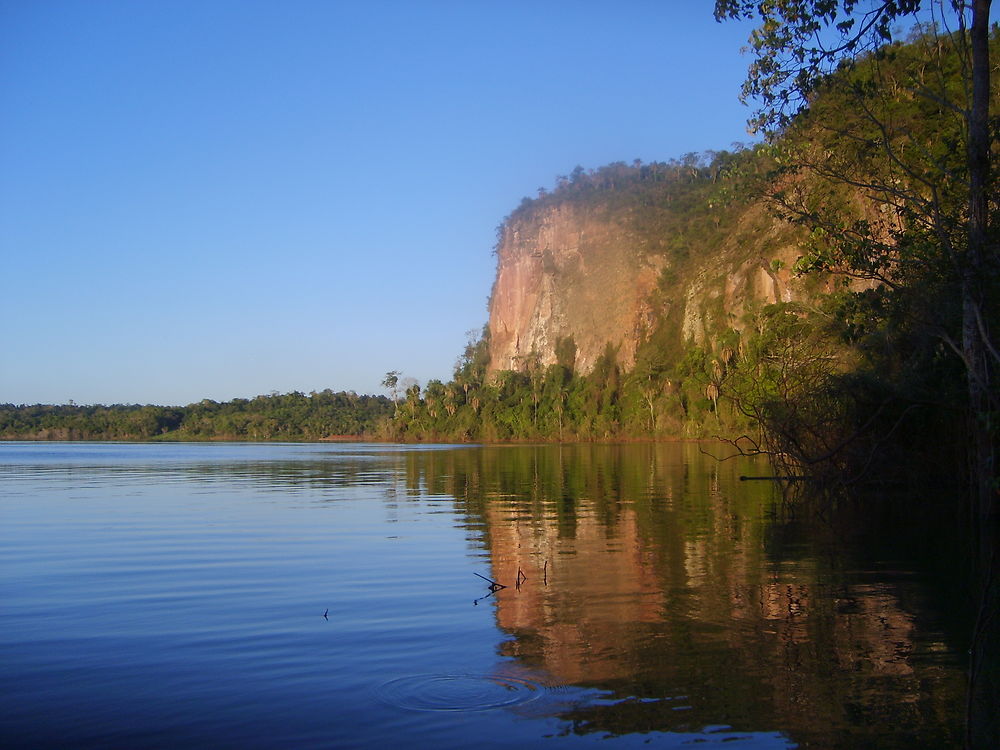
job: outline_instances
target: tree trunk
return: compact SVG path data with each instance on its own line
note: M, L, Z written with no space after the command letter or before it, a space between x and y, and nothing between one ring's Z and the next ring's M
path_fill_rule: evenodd
M1000 571L996 571L998 524L996 509L995 464L990 408L991 368L984 339L985 275L994 267L989 244L988 195L990 175L990 139L989 116L990 82L989 45L989 15L991 0L974 0L971 33L972 67L972 103L968 127L969 198L968 241L962 279L962 347L966 366L969 403L970 459L972 494L972 517L977 553L980 604L971 652L969 681L967 745L971 748L1000 748Z
M972 31L973 98L968 129L969 200L968 243L963 271L962 288L963 301L962 345L967 368L967 378L973 433L973 480L978 521L985 529L993 515L994 481L994 460L989 419L990 365L980 323L985 312L985 275L990 264L988 239L988 188L990 176L990 138L989 115L990 81L988 18L991 0L975 0ZM980 561L988 562L991 550L980 549Z

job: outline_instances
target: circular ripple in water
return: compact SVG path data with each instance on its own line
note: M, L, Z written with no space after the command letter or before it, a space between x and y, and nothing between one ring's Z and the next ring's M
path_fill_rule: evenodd
M377 695L384 702L397 707L426 711L478 711L512 706L528 702L538 697L542 690L540 686L529 681L500 675L433 674L411 676L394 679L377 688Z

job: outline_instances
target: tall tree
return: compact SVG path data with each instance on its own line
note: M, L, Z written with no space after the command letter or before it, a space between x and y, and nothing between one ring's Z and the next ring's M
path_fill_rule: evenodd
M389 390L392 401L395 406L396 413L398 411L398 388L401 371L394 370L387 372L380 385Z

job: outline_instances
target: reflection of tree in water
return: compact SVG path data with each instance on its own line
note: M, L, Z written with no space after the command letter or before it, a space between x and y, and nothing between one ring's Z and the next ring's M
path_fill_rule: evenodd
M575 730L619 733L693 729L725 723L740 731L783 729L795 740L828 746L834 735L842 747L942 747L956 744L961 733L963 679L951 646L917 627L926 614L918 581L908 574L875 574L856 567L829 547L820 555L810 546L809 529L782 529L789 537L774 545L775 526L769 519L773 487L737 481L748 468L735 462L717 463L689 445L638 445L630 446L507 447L411 455L407 478L411 488L456 498L470 528L490 552L493 578L510 584L520 568L528 581L496 592L498 625L515 638L502 644L501 653L550 676L554 683L610 690L610 700L587 703L561 713Z

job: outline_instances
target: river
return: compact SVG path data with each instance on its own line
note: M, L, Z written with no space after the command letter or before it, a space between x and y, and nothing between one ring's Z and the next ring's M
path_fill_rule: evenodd
M742 458L720 461L695 444L540 446L406 446L371 444L206 444L0 443L0 746L28 748L360 748L394 746L440 748L560 747L941 748L961 745L965 682L961 623L931 565L876 528L854 534L792 514L771 482L740 482L740 475L766 474L766 466Z

